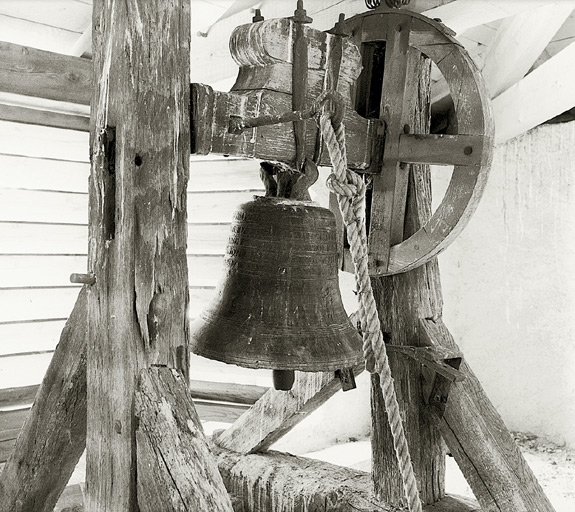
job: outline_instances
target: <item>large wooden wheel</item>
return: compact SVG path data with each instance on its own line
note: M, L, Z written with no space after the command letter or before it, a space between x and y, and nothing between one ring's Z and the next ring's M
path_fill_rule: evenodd
M379 118L382 124L378 152L377 145L373 156L383 155L376 164L381 170L375 168L369 240L369 257L370 273L377 275L388 275L407 271L425 263L445 249L465 226L476 207L484 189L492 157L493 139L493 123L488 96L479 72L465 50L441 23L412 12L384 9L379 9L353 17L347 22L355 42L364 52L364 68L370 65L366 64L365 53L379 47L384 60L384 68L379 109ZM453 135L432 135L410 126L419 79L421 54L427 56L436 64L448 83L454 105L458 133ZM404 238L404 223L409 174L409 163L453 165L454 169L446 194L434 214L412 235Z

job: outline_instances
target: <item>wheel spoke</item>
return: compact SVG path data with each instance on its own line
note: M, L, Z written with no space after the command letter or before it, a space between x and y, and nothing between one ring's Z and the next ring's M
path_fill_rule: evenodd
M417 134L402 134L399 139L398 160L407 163L423 163L441 165L455 165L478 166L483 164L485 136L479 135L465 135L461 134L455 135Z
M410 68L408 56L411 19L400 16L389 16L387 28L386 50L380 109L380 118L385 125L385 138L381 173L374 178L373 186L372 213L372 223L370 227L370 267L386 269L389 261L390 247L402 241L409 173L405 165L401 165L397 157L399 150L399 134L403 128L408 113L404 107L408 85L408 77L414 73Z

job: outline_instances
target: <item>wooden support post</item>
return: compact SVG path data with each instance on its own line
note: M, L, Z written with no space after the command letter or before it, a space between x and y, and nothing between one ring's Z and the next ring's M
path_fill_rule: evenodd
M459 368L466 379L452 385L443 416L426 401L433 387L434 375L402 355L390 353L390 362L400 403L404 407L406 432L422 499L426 503L442 498L444 491L444 462L442 444L438 435L439 431L472 488L483 509L487 511L524 512L530 510L549 512L553 509L498 414L486 395L477 379L465 363ZM441 320L443 299L441 294L440 277L436 259L425 265L403 274L372 280L383 330L389 334L392 344L417 345L430 345L458 352L458 348ZM373 452L373 476L377 491L384 500L395 504L403 497L391 442L391 438L376 376L372 380ZM426 166L413 166L410 179L405 224L405 237L414 232L428 219L431 212L431 191L429 171ZM419 119L414 119L417 133L423 133L427 116L426 85L420 82L418 104L412 106L412 111L419 112ZM411 97L418 98L415 90Z
M91 117L92 166L90 184L89 270L97 277L89 296L89 341L87 355L88 414L86 508L88 512L131 512L136 510L134 394L139 371L154 363L180 369L187 378L188 366L188 275L186 257L186 193L190 155L189 99L190 0L112 2L95 0L93 14L93 51L95 78Z
M270 512L347 512L351 510L359 512L390 512L398 510L395 506L383 504L375 497L368 473L305 458L276 452L269 452L262 454L243 455L216 448L219 469L228 490L236 499L234 506L235 512L265 511ZM449 496L435 504L424 508L425 512L468 512L477 511L477 504L470 500Z
M340 379L331 372L296 372L295 381L290 392L286 392L270 389L245 413L230 427L214 438L215 442L221 447L240 453L247 454L265 450L282 437L312 412L318 408L337 392L341 387ZM363 371L363 366L354 367L355 376Z
M135 411L138 421L136 433L138 503L140 512L157 512L163 510L203 510L217 512L232 512L232 505L218 470L217 464L211 453L198 416L184 380L178 371L164 367L154 367L141 372L140 381L135 400Z
M424 413L424 393L422 375L432 380L433 372L422 374L421 365L408 357L390 351L389 358L400 406L404 412L404 424L422 503L432 503L444 497L445 456L441 438ZM378 279L371 279L383 331L389 336L391 344L416 346L421 345L419 318L424 317L433 317L441 311L441 302L435 291L439 279L427 265L409 272ZM376 491L383 501L393 504L404 502L404 492L379 384L379 378L375 374L372 378L372 435L373 475ZM406 83L407 89L404 98L410 98L408 104L403 106L403 120L414 133L426 133L429 128L429 107L428 103L430 62L426 57L410 52L408 62L409 76L419 76L419 84L415 79ZM429 166L413 165L405 169L409 179L405 220L402 226L406 237L417 231L430 214L430 197Z
M0 512L52 512L76 465L84 450L86 435L86 372L85 349L87 302L87 291L85 287L80 293L78 300L65 326L49 367L36 396L34 404L26 419L18 438L13 452L6 464L0 477Z

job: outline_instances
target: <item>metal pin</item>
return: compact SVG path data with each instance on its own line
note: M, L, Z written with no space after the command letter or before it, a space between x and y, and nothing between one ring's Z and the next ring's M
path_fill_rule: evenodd
M96 278L94 274L92 273L84 274L76 273L72 273L70 276L70 281L71 283L92 285L96 283Z

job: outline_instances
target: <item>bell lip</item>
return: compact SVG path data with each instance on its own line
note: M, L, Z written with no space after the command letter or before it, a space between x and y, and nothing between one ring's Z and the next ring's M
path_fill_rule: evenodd
M341 347L330 353L306 352L290 355L258 354L249 351L249 342L246 346L247 336L239 334L237 330L234 344L234 350L226 349L220 344L217 349L212 350L211 340L217 339L226 332L226 319L209 314L209 307L190 323L190 349L194 354L214 360L247 368L310 371L332 371L357 365L364 361L363 340L360 334L350 321L340 325L328 336L331 341L331 345L336 344ZM299 336L299 348L306 347ZM278 356L283 359L278 362ZM259 344L256 339L255 345ZM324 328L319 330L325 332Z
M358 365L364 362L364 357L361 351L355 357L343 358L336 361L321 363L316 362L288 361L280 362L268 360L262 360L254 361L250 359L238 357L228 358L222 357L221 352L214 352L203 348L197 349L192 346L192 352L197 355L213 360L246 368L255 369L284 370L290 370L310 372L335 371L339 369L353 367Z

